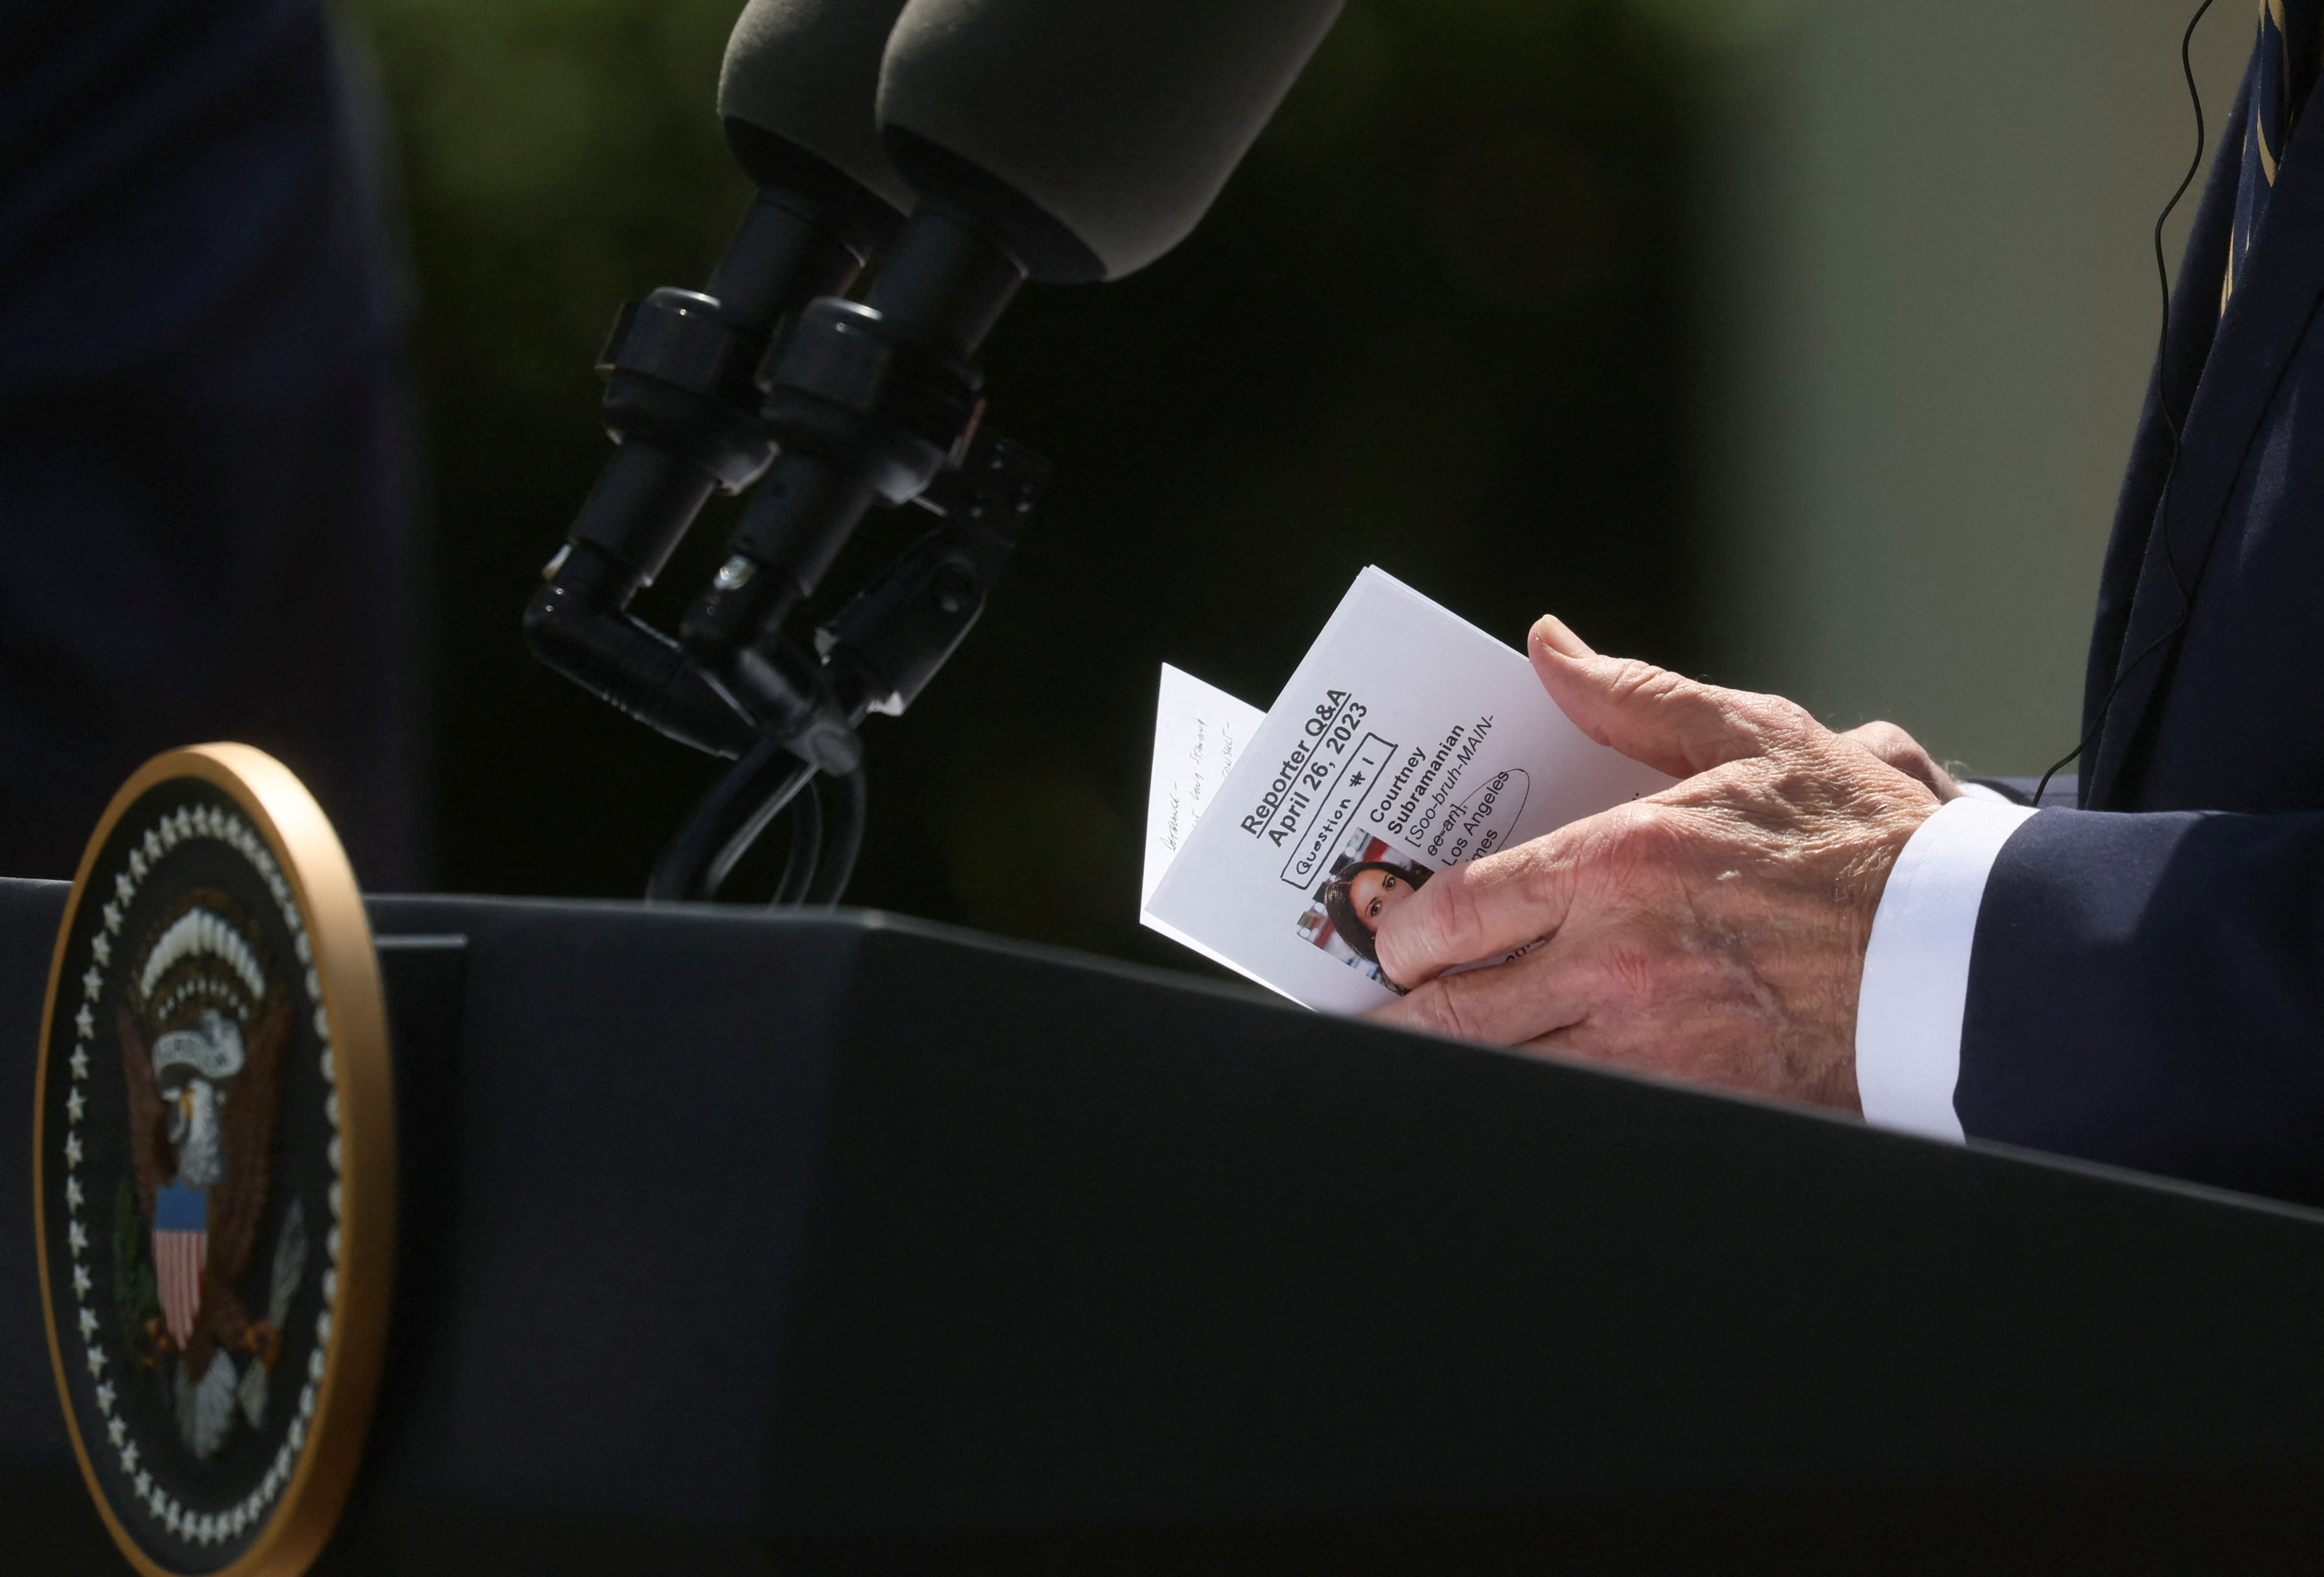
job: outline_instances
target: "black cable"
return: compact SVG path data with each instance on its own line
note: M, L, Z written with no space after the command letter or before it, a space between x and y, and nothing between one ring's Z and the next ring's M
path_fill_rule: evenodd
M824 835L824 823L817 784L811 779L792 801L792 844L771 902L776 907L798 904L806 895L816 872Z
M867 788L864 771L860 768L837 780L841 789L839 805L834 816L822 865L804 900L810 906L836 906L850 881L862 842L867 811Z
M2184 421L2172 412L2170 405L2168 352L2172 287L2163 242L2163 226L2199 173L2206 149L2207 133L2200 94L2191 66L2191 38L2214 0L2202 0L2185 28L2180 51L2182 71L2196 122L2196 146L2186 174L2156 219L2153 233L2153 248L2163 302L2155 373L2158 406L2171 437L2172 447L2158 500L2155 526L2166 567L2182 606L2169 627L2122 664L2079 743L2042 775L2032 799L2040 807L2051 779L2093 744L2121 687L2145 659L2178 636L2190 616L2194 589L2181 578L2176 560L2169 510L2172 486L2182 450ZM2209 560L2197 567L2197 585Z
M763 740L730 770L702 802L658 863L646 891L649 901L708 901L762 830L810 779L816 769L781 747Z

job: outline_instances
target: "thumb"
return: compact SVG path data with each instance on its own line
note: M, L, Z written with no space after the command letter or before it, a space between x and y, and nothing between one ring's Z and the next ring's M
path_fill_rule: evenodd
M1637 659L1600 657L1554 615L1544 615L1529 632L1528 655L1545 688L1571 721L1592 740L1674 777L1685 778L1738 759L1761 755L1813 724L1803 711L1780 698L1705 685Z

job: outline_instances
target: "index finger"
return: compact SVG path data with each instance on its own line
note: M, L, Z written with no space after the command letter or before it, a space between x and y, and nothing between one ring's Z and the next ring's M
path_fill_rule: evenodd
M1438 872L1382 918L1373 944L1383 973L1401 987L1413 988L1457 965L1473 963L1553 935L1563 923L1571 899L1576 829L1587 824L1573 824L1509 850Z

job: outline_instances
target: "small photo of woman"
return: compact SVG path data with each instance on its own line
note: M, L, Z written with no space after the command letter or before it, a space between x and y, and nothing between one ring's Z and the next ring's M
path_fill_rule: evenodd
M1374 944L1379 919L1429 880L1430 872L1416 865L1385 861L1369 861L1350 865L1323 889L1323 902L1340 936L1361 956L1378 963Z
M1432 872L1415 862L1387 858L1393 851L1379 838L1360 838L1337 860L1332 876L1317 890L1313 901L1296 925L1300 934L1315 946L1393 990L1402 990L1380 973L1374 943L1379 924L1385 915L1427 881Z

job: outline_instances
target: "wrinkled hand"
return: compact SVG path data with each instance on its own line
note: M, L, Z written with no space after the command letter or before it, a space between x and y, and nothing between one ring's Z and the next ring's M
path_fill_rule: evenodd
M1371 1017L1431 1033L1555 1054L1742 1091L1858 1110L1853 1048L1858 989L1873 918L1890 869L1914 830L1959 788L1903 729L1879 723L1836 735L1789 700L1705 686L1642 662L1598 656L1554 617L1534 629L1528 653L1549 694L1588 736L1683 780L1672 788L1437 875L1383 918L1376 945L1384 973L1414 990ZM1512 962L1445 976L1443 970L1539 943Z

